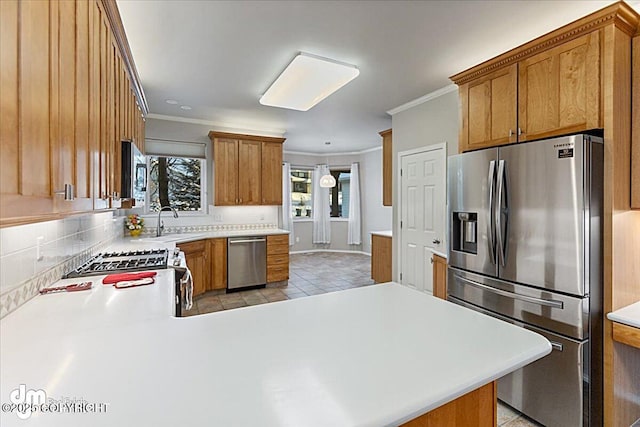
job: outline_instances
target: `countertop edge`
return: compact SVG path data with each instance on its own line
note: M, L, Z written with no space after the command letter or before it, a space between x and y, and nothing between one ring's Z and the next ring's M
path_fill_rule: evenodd
M640 301L614 311L607 314L607 318L612 321L632 327L640 329Z

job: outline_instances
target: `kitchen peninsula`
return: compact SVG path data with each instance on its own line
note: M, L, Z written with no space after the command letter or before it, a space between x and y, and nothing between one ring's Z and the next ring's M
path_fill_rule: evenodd
M160 270L154 285L120 290L101 284L101 276L93 277L94 287L90 291L38 296L2 320L1 377L1 403L10 403L10 393L24 383L27 389L43 389L50 399L75 398L91 403L107 403L106 413L32 413L31 425L63 424L68 425L260 425L265 426L304 425L368 426L397 425L410 421L478 388L493 389L492 381L551 352L550 343L539 335L393 283L355 289L299 299L186 318L172 317L173 277L171 270ZM20 425L24 423L14 413L1 413L2 426ZM487 402L489 413L495 410L495 397ZM486 423L496 425L490 416ZM70 278L57 284L69 284Z

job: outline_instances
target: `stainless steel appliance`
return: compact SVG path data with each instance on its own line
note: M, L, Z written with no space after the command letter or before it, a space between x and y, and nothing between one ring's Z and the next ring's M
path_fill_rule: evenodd
M136 207L144 206L145 199L147 174L146 157L139 151L134 143L130 141L122 141L121 150L121 197L127 199L134 199Z
M166 269L168 265L168 249L151 249L149 250L142 250L118 252L102 253L95 256L87 262L76 269L66 274L64 278L72 278L117 273L151 270Z
M448 211L450 230L448 289L450 301L493 316L539 333L549 339L553 348L552 354L498 380L498 398L546 426L602 426L603 394L602 338L603 334L602 299L602 256L601 252L603 179L603 140L598 137L581 134L465 153L449 157L448 180Z
M231 291L243 288L265 286L266 284L266 237L252 237L242 237L228 238L228 285L227 290Z

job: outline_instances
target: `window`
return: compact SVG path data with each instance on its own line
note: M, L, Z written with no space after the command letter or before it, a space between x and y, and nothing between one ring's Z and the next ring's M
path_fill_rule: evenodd
M291 169L291 192L292 212L294 219L311 218L312 206L312 170L295 169Z
M330 217L337 217L348 218L349 214L350 176L350 169L342 169L340 170L331 170L330 172L336 181L336 186L330 189Z
M204 188L204 161L200 159L181 157L148 156L149 178L147 192L149 211L158 211L160 207L170 205L179 211L198 212L203 212L205 195Z

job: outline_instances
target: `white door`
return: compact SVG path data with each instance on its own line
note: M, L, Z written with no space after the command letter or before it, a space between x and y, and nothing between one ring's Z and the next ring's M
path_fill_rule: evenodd
M400 181L401 191L400 209L401 229L401 258L400 263L401 283L413 288L431 293L433 289L432 277L431 250L433 248L441 252L446 252L445 235L446 201L446 173L445 169L446 161L446 144L438 144L431 147L426 147L421 151L404 154L400 153L401 173Z

